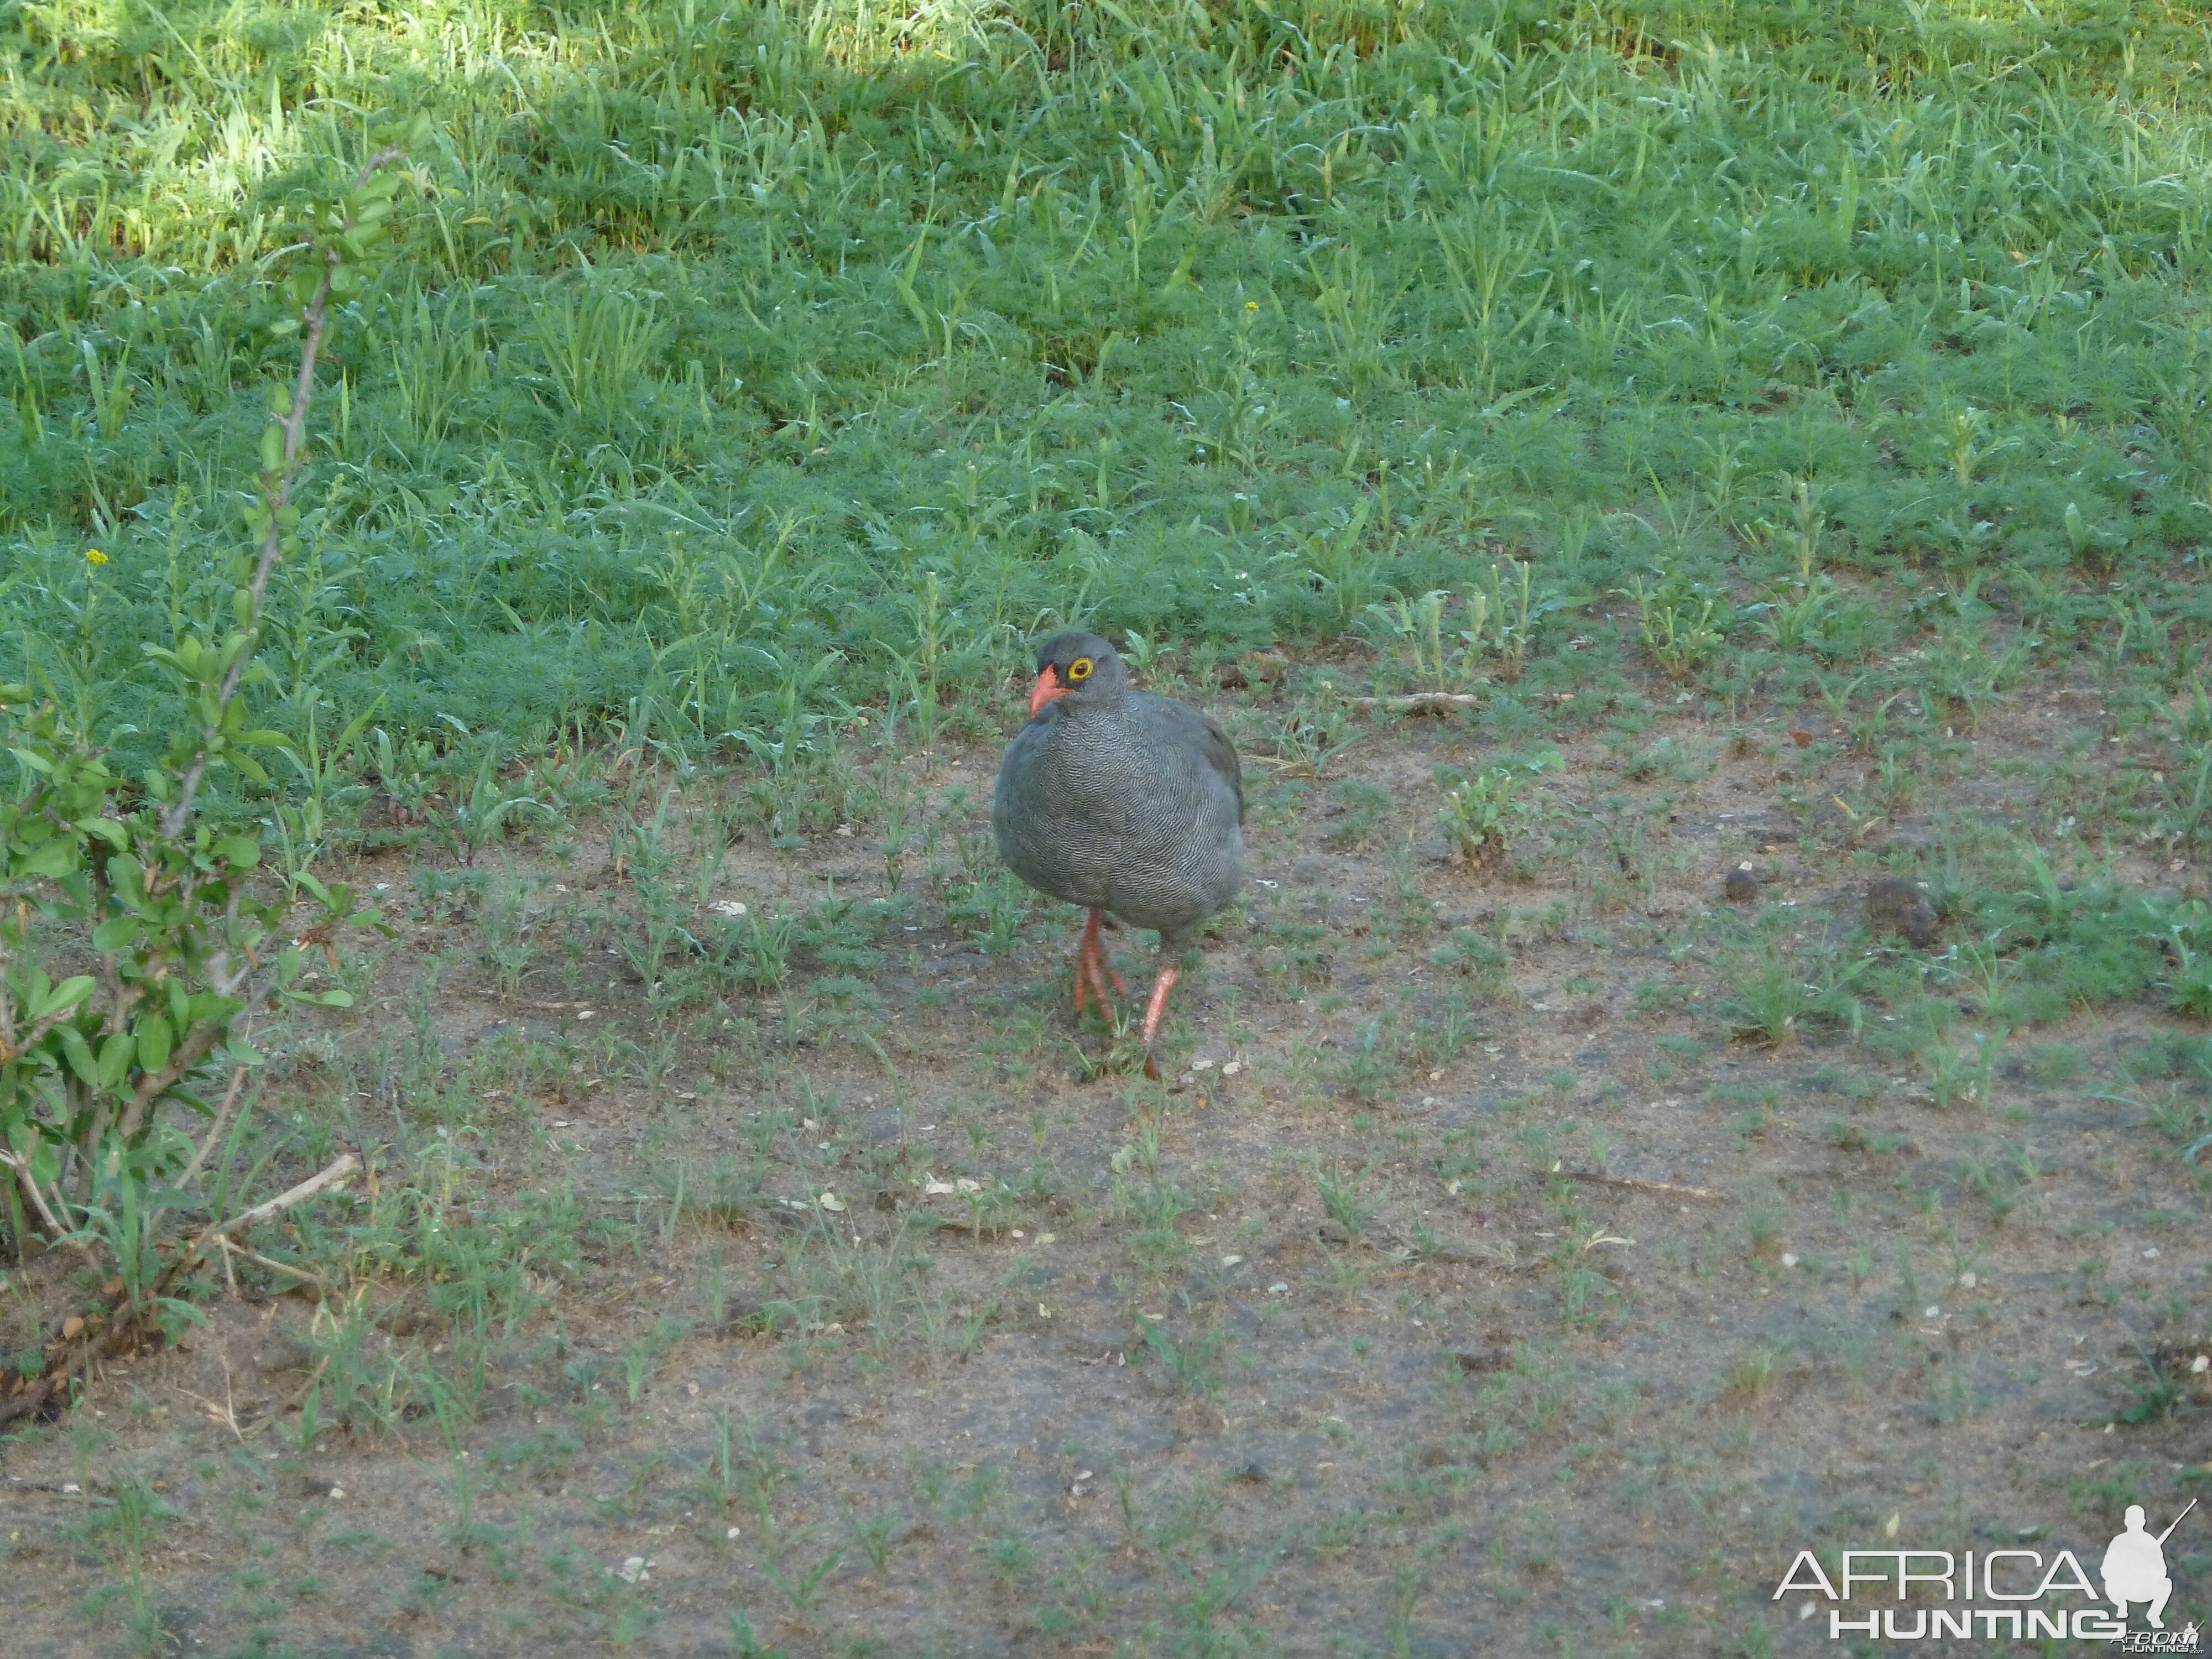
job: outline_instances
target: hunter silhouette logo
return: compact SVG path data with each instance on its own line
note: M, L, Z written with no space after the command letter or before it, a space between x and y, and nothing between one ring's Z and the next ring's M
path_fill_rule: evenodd
M2163 1551L2166 1541L2197 1504L2193 1498L2160 1533L2151 1534L2141 1504L2126 1509L2123 1530L2111 1540L2100 1565L2100 1591L2073 1551L2005 1548L1963 1553L1923 1549L1844 1550L1839 1576L1832 1581L1814 1551L1800 1550L1772 1595L1808 1595L1799 1616L1811 1618L1823 1598L1829 1603L1829 1638L1853 1635L1899 1642L1962 1638L1990 1642L2103 1641L2126 1653L2196 1654L2202 1633L2194 1620L2169 1631L2163 1621L2174 1588ZM2146 1627L2130 1630L2130 1610L2142 1607ZM1854 1600L1889 1601L1896 1606L1853 1607Z
M2193 1499L2166 1529L2153 1539L2145 1532L2145 1512L2141 1505L2131 1505L2124 1513L2124 1529L2112 1540L2102 1560L2100 1575L2106 1595L2123 1620L2128 1618L2130 1603L2148 1602L2147 1620L2154 1630L2163 1629L2163 1614L2173 1588L2163 1559L2163 1544L2197 1502Z

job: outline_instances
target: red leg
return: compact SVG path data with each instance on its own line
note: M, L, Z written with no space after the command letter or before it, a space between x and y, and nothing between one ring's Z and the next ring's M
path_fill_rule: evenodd
M1157 1080L1160 1074L1152 1051L1163 1020L1169 994L1180 978L1180 966L1164 965L1160 969L1148 1001L1140 1032L1146 1048L1146 1074Z
M1079 1016L1084 1012L1090 994L1088 956L1091 934L1090 926L1086 927L1073 963L1073 984L1074 1012ZM1091 913L1093 926L1096 921L1096 911Z
M1096 942L1099 923L1097 910L1091 909L1079 944L1074 963L1074 1009L1079 1017L1085 1009L1091 994L1091 955Z
M1129 991L1127 983L1113 968L1103 947L1101 929L1101 912L1094 908L1091 913L1086 932L1087 943L1096 968L1103 969L1105 977L1110 980L1115 989L1126 996ZM1100 993L1103 997L1103 986L1098 986Z
M1088 996L1096 995L1102 1017L1110 1023L1115 1017L1107 988L1109 980L1115 988L1126 994L1128 988L1107 959L1101 938L1101 912L1096 907L1091 910L1078 954L1075 969L1075 1009L1079 1014L1084 1010Z

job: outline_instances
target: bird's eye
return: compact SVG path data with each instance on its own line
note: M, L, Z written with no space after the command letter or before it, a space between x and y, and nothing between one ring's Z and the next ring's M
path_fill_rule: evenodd
M1079 682L1087 678L1092 671L1093 665L1092 660L1087 657L1077 658L1070 664L1067 672L1068 680L1072 683Z

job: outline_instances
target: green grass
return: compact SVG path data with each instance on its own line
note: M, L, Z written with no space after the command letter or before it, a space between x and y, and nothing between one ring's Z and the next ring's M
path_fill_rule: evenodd
M1466 653L1551 684L1565 629L1514 629L1532 605L1628 591L1645 647L1678 679L1863 672L1949 623L1863 597L1862 573L1967 596L2002 583L2027 659L2119 623L2148 659L2202 632L2196 590L2154 579L2208 525L2207 362L2197 337L2206 210L2197 40L2182 14L2089 5L1954 15L1864 3L1834 27L1811 9L1339 6L1139 11L1135 29L1036 9L930 8L901 27L863 10L643 6L580 14L488 4L384 16L193 4L128 14L72 3L0 17L14 69L0 96L0 302L16 323L0 372L17 418L0 425L0 674L27 658L94 712L124 753L159 725L137 643L204 621L268 381L293 349L262 270L292 191L352 156L349 107L422 106L441 124L400 220L404 253L337 326L300 557L279 574L266 701L280 727L365 708L460 796L479 766L578 730L782 766L831 745L860 705L928 737L939 692L992 684L1041 623L1083 619L1218 650L1328 635L1422 592L1477 600ZM1530 562L1534 591L1482 592L1499 554ZM1711 673L1722 640L1746 647L1734 675Z

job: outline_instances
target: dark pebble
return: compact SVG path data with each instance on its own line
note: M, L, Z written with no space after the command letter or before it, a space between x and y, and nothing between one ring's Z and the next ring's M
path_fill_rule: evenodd
M1871 884L1866 897L1866 924L1873 934L1900 937L1915 948L1925 950L1936 943L1938 934L1937 917L1930 902L1914 884L1899 878L1887 878Z
M271 1376L288 1371L305 1371L313 1364L315 1352L308 1341L292 1332L277 1330L263 1336L256 1345L255 1358L263 1376Z

